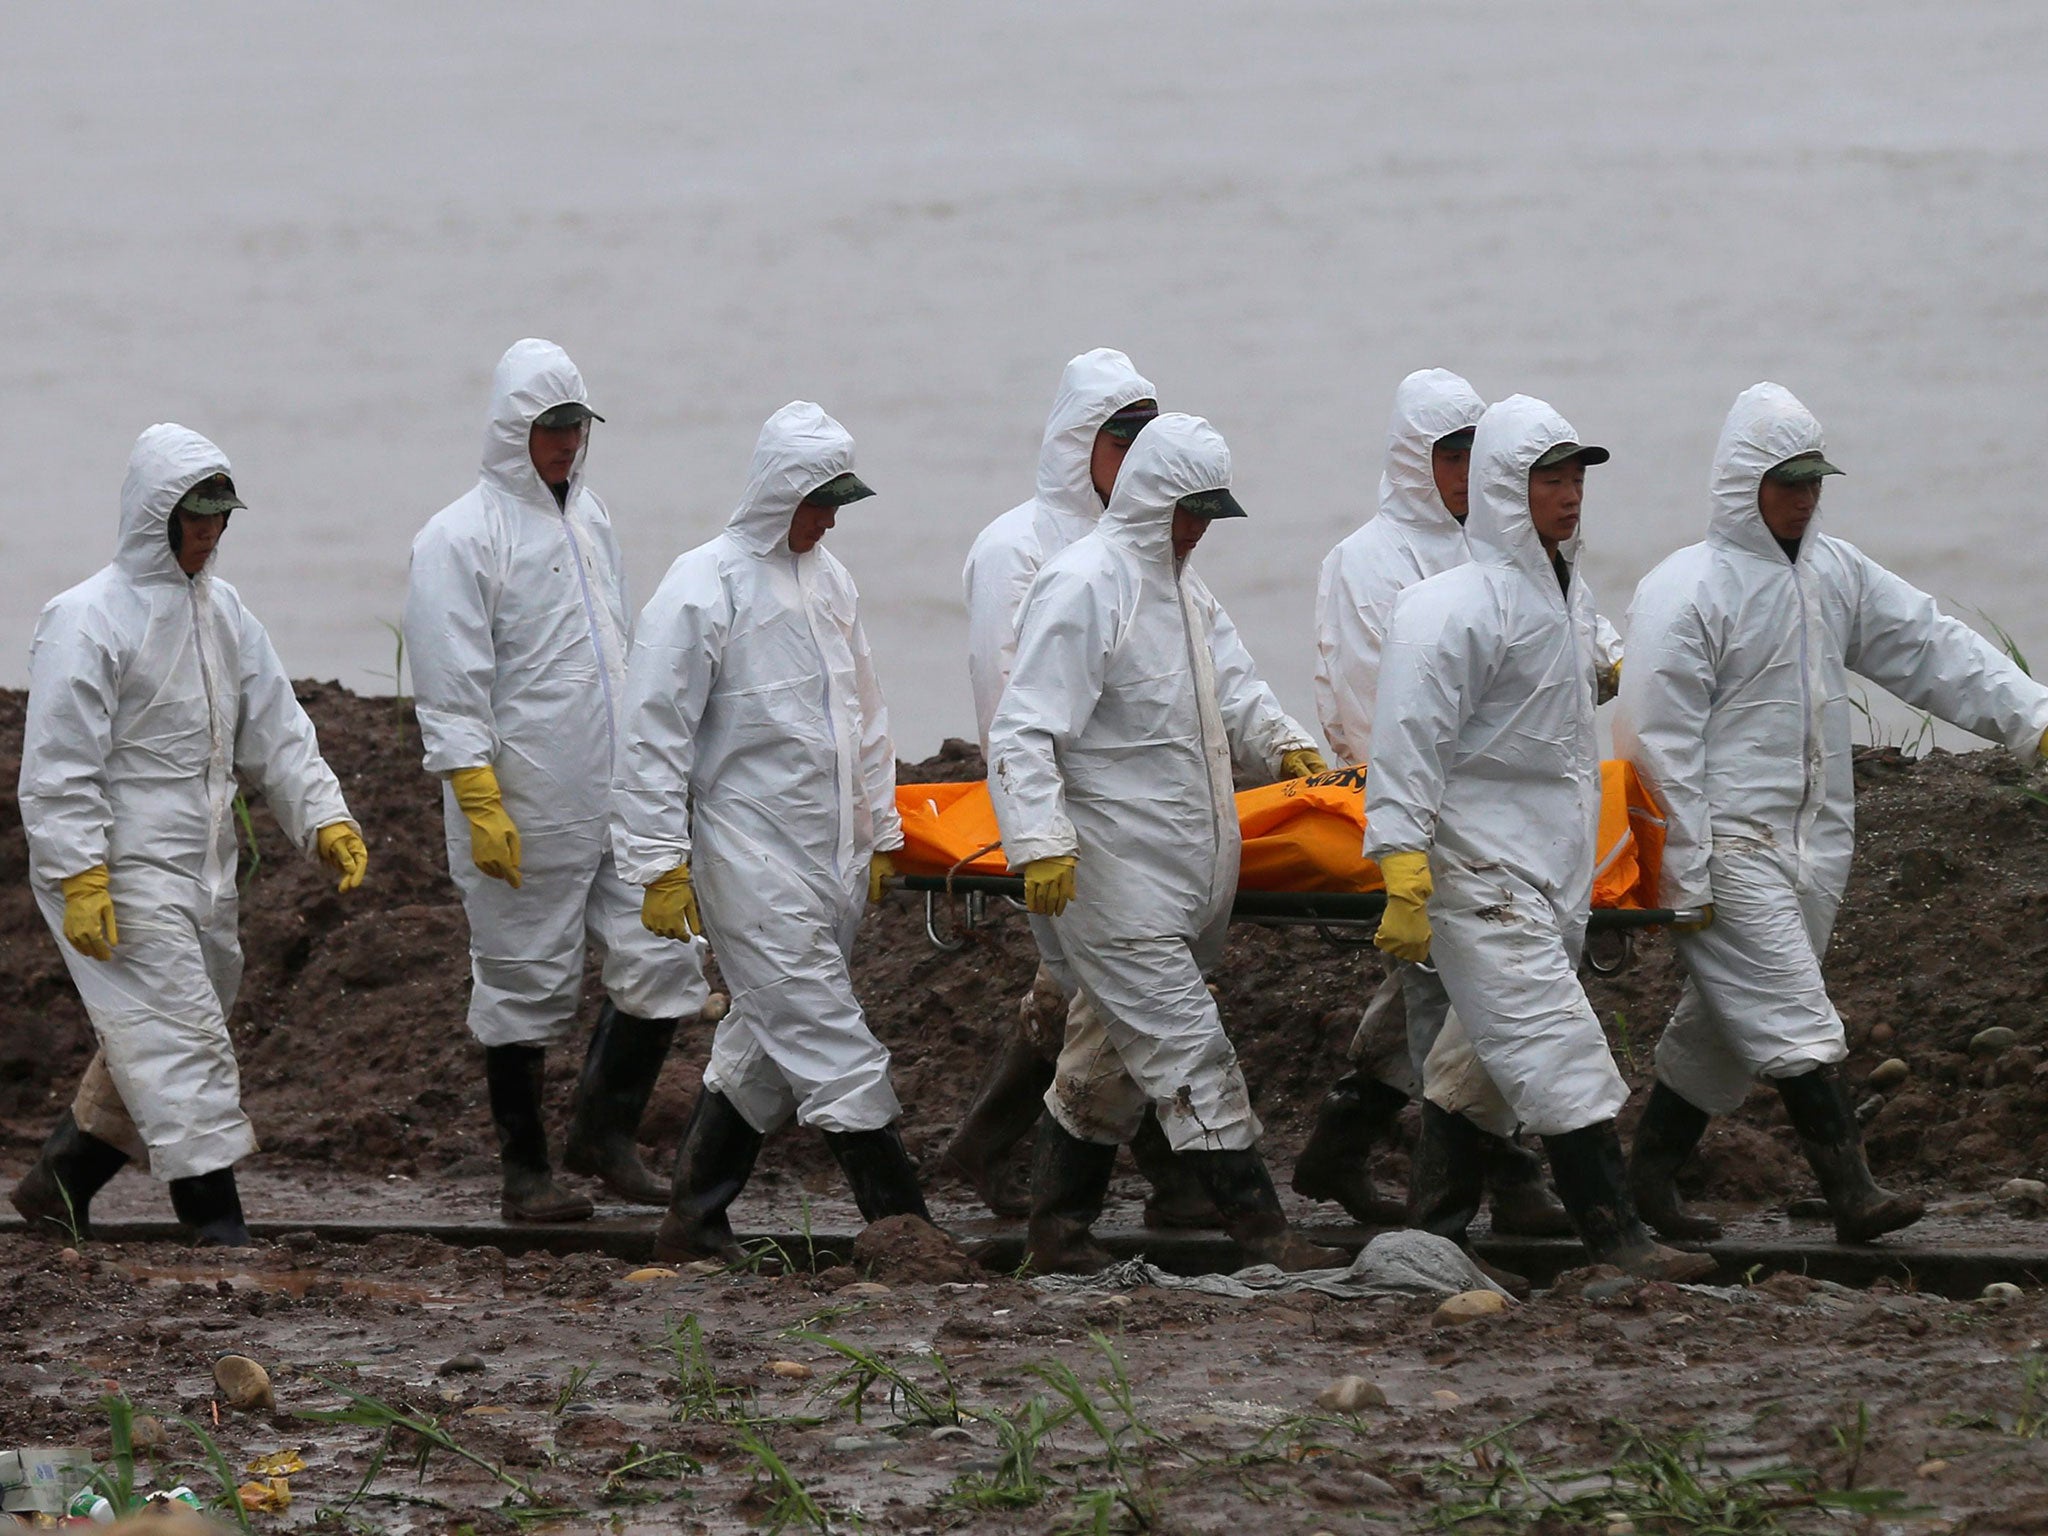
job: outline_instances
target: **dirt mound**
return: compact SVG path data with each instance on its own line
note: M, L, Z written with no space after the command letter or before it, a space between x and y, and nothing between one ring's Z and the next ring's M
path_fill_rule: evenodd
M322 683L298 685L372 850L371 876L361 892L338 898L325 871L288 848L258 796L251 801L256 857L245 860L244 989L232 1020L246 1097L267 1157L372 1173L435 1174L492 1149L479 1052L463 1025L468 986L465 922L447 867L437 785L420 770L420 742L408 708ZM1875 751L1858 762L1862 847L1829 959L1830 981L1853 1045L1847 1072L1867 1110L1872 1163L1891 1179L1972 1189L2048 1168L2048 809L2003 753L1907 758ZM1036 966L1027 926L1004 906L950 954L926 941L922 900L899 894L864 923L854 974L876 1032L892 1050L909 1149L928 1168L964 1109ZM1237 927L1217 985L1277 1162L1290 1161L1383 968L1375 951L1329 947L1310 930ZM62 1108L91 1048L85 1019L26 884L26 849L12 792L24 699L0 691L0 1040L0 1153L18 1167ZM1809 1184L1775 1095L1759 1090L1740 1114L1715 1124L1688 1182L1729 1200L1781 1200ZM1649 937L1624 975L1588 984L1631 1084L1644 1088L1657 1034L1676 994L1677 969L1668 943ZM709 1054L709 1027L683 1028L642 1130L650 1146L673 1147ZM770 1140L759 1177L838 1182L818 1137L795 1130ZM905 781L979 777L979 753L952 741L933 760L900 768ZM580 1060L581 1039L553 1055L550 1094L558 1124ZM1909 1075L1883 1094L1862 1087L1872 1068L1897 1056ZM587 978L584 1028L595 1015L595 974Z
M969 1257L956 1240L924 1219L911 1214L884 1218L867 1226L857 1237L852 1251L852 1267L875 1280L899 1284L957 1282L970 1282L986 1278L983 1269Z

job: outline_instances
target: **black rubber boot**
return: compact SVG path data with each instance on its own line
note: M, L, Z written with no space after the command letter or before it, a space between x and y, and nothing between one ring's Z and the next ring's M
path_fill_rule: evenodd
M1006 1166L1007 1156L1043 1114L1043 1099L1055 1076L1055 1065L1042 1057L1020 1028L1012 1027L958 1129L941 1155L940 1170L967 1182L995 1215L1014 1219L1030 1214L1030 1194Z
M1626 1164L1614 1122L1610 1120L1567 1133L1543 1137L1558 1191L1592 1260L1620 1268L1646 1279L1682 1282L1703 1279L1717 1267L1711 1255L1667 1248L1655 1242L1640 1220L1628 1192Z
M1026 1239L1025 1263L1036 1273L1088 1274L1097 1272L1112 1262L1111 1254L1093 1239L1090 1229L1100 1215L1117 1153L1116 1146L1085 1141L1072 1135L1049 1114L1039 1127L1032 1177L1032 1205Z
M1722 1235L1721 1223L1683 1207L1675 1180L1708 1128L1711 1116L1661 1081L1655 1083L1637 1130L1628 1166L1629 1190L1642 1219L1662 1237L1680 1241L1714 1241Z
M707 1088L699 1092L680 1145L668 1207L655 1235L654 1258L665 1261L719 1260L733 1265L745 1260L726 1213L748 1181L764 1139L722 1094Z
M1887 1191L1876 1184L1864 1159L1857 1122L1837 1069L1829 1067L1774 1081L1800 1141L1801 1148L1822 1187L1841 1243L1863 1243L1916 1222L1925 1212L1921 1200Z
M1380 1142L1393 1140L1408 1096L1366 1073L1353 1071L1334 1082L1317 1107L1314 1126L1293 1170L1292 1188L1305 1198L1338 1203L1354 1221L1365 1227L1400 1227L1407 1219L1404 1204L1376 1188L1369 1175L1369 1160Z
M1343 1251L1314 1245L1295 1233L1288 1223L1264 1159L1256 1149L1189 1151L1181 1154L1197 1171L1223 1217L1223 1226L1251 1263L1271 1264L1287 1272L1348 1266L1350 1259Z
M1173 1149L1153 1107L1148 1107L1130 1146L1135 1163L1151 1187L1144 1209L1143 1224L1152 1229L1213 1229L1222 1225L1222 1216L1195 1172Z
M913 1215L930 1222L930 1216L922 1195L917 1171L904 1146L896 1123L879 1128L852 1132L823 1132L824 1139L848 1181L863 1219L870 1223L895 1215Z
M229 1166L201 1175L169 1180L169 1192L175 1214L196 1246L247 1247L252 1241L243 1216L234 1171Z
M676 1020L646 1020L622 1013L607 999L600 1012L572 1105L570 1127L562 1159L568 1171L598 1178L608 1191L631 1203L660 1207L667 1203L671 1186L647 1169L637 1150L637 1133L677 1027Z
M1527 1277L1482 1261L1470 1246L1469 1227L1480 1209L1491 1142L1497 1141L1467 1117L1423 1099L1420 1136L1411 1163L1408 1226L1453 1240L1487 1277L1515 1296L1526 1297L1531 1289Z
M12 1191L11 1202L32 1231L72 1241L91 1239L90 1204L94 1197L129 1160L126 1153L79 1128L71 1111L67 1109L44 1145L37 1160Z
M544 1048L532 1045L486 1046L486 1072L491 1111L500 1146L502 1178L501 1215L506 1221L534 1223L588 1220L595 1211L589 1199L563 1191L554 1181L542 1113L545 1061Z
M1576 1235L1568 1213L1550 1189L1541 1156L1515 1138L1482 1131L1482 1159L1491 1230L1495 1236L1543 1236L1566 1237Z

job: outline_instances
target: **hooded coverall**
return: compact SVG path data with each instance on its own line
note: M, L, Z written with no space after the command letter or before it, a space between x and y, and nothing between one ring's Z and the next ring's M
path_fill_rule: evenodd
M558 1044L567 1034L580 1001L586 941L599 949L604 987L618 1012L634 1020L670 1021L697 1014L708 996L698 949L653 936L640 923L640 894L616 872L607 822L629 630L621 559L605 505L585 484L580 454L561 505L533 467L529 443L535 417L558 404L588 401L583 380L568 356L553 343L527 338L510 347L496 369L479 484L433 517L414 541L404 630L428 772L441 776L478 766L492 767L521 842L519 887L484 874L472 861L469 823L448 785L443 792L448 861L470 924L472 979L468 1027L485 1046Z
M903 845L886 708L858 614L856 586L844 565L822 546L797 554L787 544L793 511L808 492L853 469L852 437L814 403L794 402L776 412L761 430L746 491L720 537L678 556L640 617L624 695L625 742L614 797L614 839L625 878L644 886L687 862L733 1006L717 1028L703 1081L760 1134L795 1119L828 1132L866 1132L886 1127L900 1114L885 1047L871 1034L852 986L848 963L868 890L870 857Z
M82 1092L75 1110L80 1128L135 1156L146 1150L155 1177L179 1181L229 1168L255 1149L227 1024L243 969L237 934L237 774L260 790L288 840L310 853L319 828L353 820L267 633L211 564L188 579L169 545L168 519L188 489L230 467L217 446L184 427L166 424L149 427L135 443L121 497L119 546L113 563L46 605L32 648L19 797L30 852L32 889L91 1020L101 1053L86 1078L90 1090L104 1069L117 1094ZM120 939L108 960L89 959L63 941L63 878L106 864Z

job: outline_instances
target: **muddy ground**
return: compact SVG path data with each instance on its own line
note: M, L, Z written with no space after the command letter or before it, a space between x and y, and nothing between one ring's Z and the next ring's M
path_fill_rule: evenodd
M767 1462L777 1457L835 1528L1025 1531L1098 1528L1091 1499L1121 1497L1100 1529L1404 1530L1457 1514L1512 1468L1650 1465L1624 1424L1664 1452L1706 1435L1718 1479L1785 1460L1812 1473L1756 1495L1787 1528L1930 1529L1918 1515L1822 1524L1815 1497L1879 1486L1968 1530L2048 1529L2036 1432L2048 1421L2039 1296L2003 1306L1897 1292L1843 1293L1788 1276L1725 1294L1638 1289L1586 1298L1569 1283L1502 1318L1440 1331L1427 1302L1225 1301L1160 1290L1072 1301L997 1275L968 1281L882 1264L875 1295L833 1288L860 1275L628 1277L630 1262L456 1251L398 1235L352 1250L302 1237L222 1260L167 1247L59 1249L0 1235L0 1446L107 1438L100 1398L111 1380L145 1410L203 1423L239 1470L255 1454L306 1445L288 1523L343 1509L381 1435L292 1416L345 1404L344 1388L425 1417L497 1472L438 1449L415 1484L410 1441L342 1518L362 1529L506 1529L555 1504L651 1529L807 1528L794 1494L776 1504ZM327 1201L487 1217L496 1205L478 1051L464 1032L464 925L445 871L438 802L401 707L312 683L301 688L373 851L370 883L348 899L284 846L261 804L242 927L249 974L232 1024L263 1152L248 1165L252 1215L316 1216ZM1859 768L1864 841L1829 963L1859 1085L1888 1057L1905 1062L1904 1081L1863 1098L1880 1176L1954 1202L2048 1168L2048 1069L2039 997L2048 983L2048 805L2003 757L1870 754ZM951 956L925 943L921 904L901 895L868 921L855 979L896 1064L910 1149L931 1169L1032 969L1025 926L1004 917ZM1282 1179L1380 969L1371 953L1328 949L1312 933L1238 928L1219 986ZM63 1104L89 1049L83 1018L25 886L25 852L11 795L0 804L0 1178L17 1174ZM1730 1215L1769 1213L1811 1190L1774 1097L1763 1093L1711 1134L1691 1183ZM1669 947L1651 938L1623 977L1590 988L1637 1088L1676 983ZM814 1137L796 1132L771 1141L738 1220L813 1193L836 1215L837 1180ZM829 1346L789 1336L806 1325L906 1371L927 1397L902 1423L876 1387L858 1424ZM1075 1414L1046 1434L1039 1499L999 1470L1006 1416L1065 1413L1078 1382L1117 1448ZM708 1047L708 1030L684 1030L644 1130L655 1156L673 1146ZM214 1410L213 1357L237 1349L268 1363L278 1378L276 1416ZM1684 1490L1668 1478L1654 1500L1632 1472L1612 1497L1551 1511L1542 1529L1609 1529L1606 1513L1630 1507L1646 1531ZM1347 1372L1379 1384L1389 1406L1318 1418L1315 1392ZM167 1420L166 1477L209 1487L192 1433ZM161 1190L130 1172L107 1192L109 1210L162 1212ZM22 699L0 693L0 783L13 784ZM903 778L972 776L973 754L955 748ZM556 1062L552 1091L565 1102L581 1042ZM1109 1348L1131 1382L1127 1408L1113 1397ZM951 1372L954 1406L936 1384L934 1349ZM961 1190L933 1178L943 1209L960 1209ZM694 1316L705 1347L672 1351ZM1586 1486L1535 1479L1560 1500Z

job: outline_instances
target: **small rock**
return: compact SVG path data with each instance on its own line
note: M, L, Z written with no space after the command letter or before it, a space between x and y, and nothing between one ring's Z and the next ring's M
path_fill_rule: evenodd
M1903 1059L1893 1057L1882 1062L1872 1071L1866 1081L1870 1089L1883 1090L1903 1084L1910 1075L1910 1068Z
M1448 1389L1437 1389L1431 1393L1432 1401L1441 1407L1451 1407L1458 1406L1462 1401L1457 1393Z
M857 1435L844 1435L833 1438L830 1449L837 1453L856 1454L874 1450L891 1448L895 1442L884 1439L874 1439Z
M1831 1219L1832 1213L1825 1199L1820 1197L1804 1197L1789 1202L1786 1211L1788 1218L1796 1220L1822 1220Z
M775 1376L791 1380L808 1380L815 1374L809 1365L794 1360L780 1359L769 1362L767 1369Z
M698 1277L706 1277L722 1273L728 1268L721 1260L704 1259L691 1262L684 1266L682 1273Z
M1618 1515L1609 1517L1604 1528L1604 1536L1632 1536L1637 1528L1630 1517Z
M214 1368L215 1381L225 1400L233 1407L244 1410L273 1410L276 1405L271 1381L267 1371L261 1364L245 1356L231 1354L220 1357Z
M1881 1047L1890 1043L1895 1036L1895 1030L1887 1023L1879 1022L1871 1026L1868 1032L1868 1039L1871 1044Z
M468 1352L462 1352L445 1360L436 1367L436 1374L444 1376L481 1373L486 1370L486 1364L478 1355Z
M1981 1294L1981 1299L2000 1305L2009 1305L2023 1299L2024 1293L2019 1286L2010 1282L1993 1282L1985 1287Z
M848 1297L878 1297L892 1294L892 1288L886 1284L874 1281L858 1281L840 1288L837 1294Z
M1509 1298L1499 1292L1487 1290L1475 1290L1457 1294L1444 1301L1434 1312L1432 1322L1436 1327L1449 1327L1458 1326L1503 1313L1511 1306Z
M2048 1205L2048 1183L2038 1180L2023 1178L2013 1178L2002 1184L1998 1190L1999 1199L2021 1212L2034 1213L2040 1211L2044 1205Z
M721 992L711 992L707 998L698 1016L700 1023L711 1025L721 1022L729 1010L729 997Z
M1936 1457L1921 1464L1916 1468L1916 1477L1924 1479L1938 1478L1949 1469L1949 1461Z
M167 1444L167 1433L161 1421L153 1415L137 1415L131 1424L131 1443L137 1451L154 1451Z
M1631 1275L1621 1275L1588 1282L1583 1288L1582 1295L1586 1301L1603 1304L1623 1300L1632 1296L1642 1288L1644 1282L1638 1277Z
M962 1426L957 1425L939 1426L931 1431L930 1438L935 1441L949 1441L972 1442L973 1438L972 1432Z
M654 1265L633 1270L624 1276L624 1280L629 1283L644 1283L658 1280L678 1278L678 1270Z
M1983 1057L1997 1056L2017 1044L2018 1036L2016 1030L2003 1026L1992 1026L1981 1030L1970 1039L1968 1049L1971 1055Z
M1869 1125L1884 1108L1886 1102L1882 1094L1873 1094L1856 1105L1853 1111L1858 1125Z
M1315 1400L1318 1407L1329 1411L1354 1413L1364 1408L1386 1406L1387 1400L1383 1391L1378 1385L1358 1375L1344 1375L1335 1379L1318 1394Z

